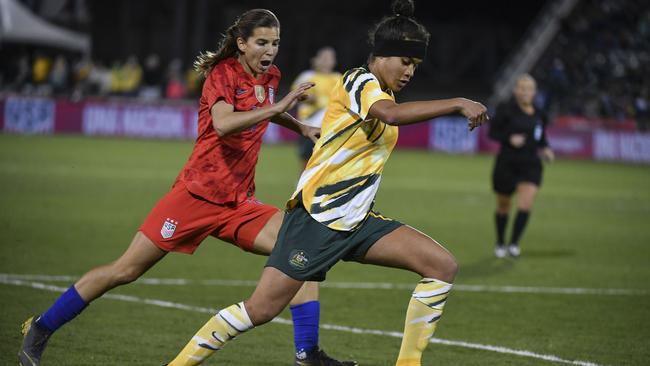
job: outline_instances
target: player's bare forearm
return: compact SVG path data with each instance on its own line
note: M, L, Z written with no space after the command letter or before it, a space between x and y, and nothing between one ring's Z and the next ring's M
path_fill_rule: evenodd
M213 106L211 111L213 126L220 137L225 136L242 131L262 121L276 116L279 112L275 105L255 109L250 111L240 112L235 112L233 106L222 101L220 101Z
M271 122L275 123L284 127L290 129L299 134L303 135L303 124L295 118L288 113L284 112L276 115L272 118L271 117Z
M398 104L388 100L382 100L375 103L371 106L369 113L372 116L381 120L390 125L401 125L410 124L434 118L439 116L458 112L460 108L459 104L453 99L444 99L442 100L407 102Z
M369 112L370 115L392 125L403 125L415 123L427 120L444 115L456 113L460 113L471 119L477 119L482 122L487 117L486 112L486 108L479 103L463 98L453 98L451 99L446 99L426 101L408 102L398 104L389 100L380 100L372 105Z
M285 112L277 115L270 120L275 123L283 126L296 132L301 135L310 139L315 143L320 136L320 128L309 126L304 124L289 114Z

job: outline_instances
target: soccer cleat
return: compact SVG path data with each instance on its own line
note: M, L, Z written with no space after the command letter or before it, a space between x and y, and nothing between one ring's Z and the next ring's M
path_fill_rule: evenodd
M495 245L494 253L497 258L504 258L507 254L507 252L505 246L501 245L497 245L496 247Z
M521 253L521 251L518 245L516 244L510 244L508 247L508 254L513 257L519 257Z
M355 361L339 361L330 357L322 349L316 348L313 350L308 352L304 350L296 354L295 362L294 366L356 366L359 364Z
M24 337L21 349L18 355L22 366L38 366L43 352L47 344L47 342L51 334L48 330L37 324L35 318L31 317L22 324L22 333Z

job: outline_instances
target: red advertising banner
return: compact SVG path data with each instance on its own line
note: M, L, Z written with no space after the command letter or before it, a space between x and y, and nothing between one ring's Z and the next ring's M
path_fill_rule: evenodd
M619 131L628 131L632 132L636 131L637 126L636 121L629 119L625 119L621 120L617 119L597 118L591 118L582 116L566 115L559 116L554 119L552 125L555 127L565 129L580 131L606 130Z
M76 133L94 136L118 136L140 138L173 139L195 139L197 132L197 106L193 103L172 104L164 103L146 103L133 100L91 100L76 102L64 99L57 100L48 98L14 96L0 97L0 130L9 133L31 134ZM590 119L573 116L561 116L555 120L548 132L548 140L557 155L563 157L641 163L650 163L650 134L633 131L635 121L621 121ZM452 153L496 152L500 146L487 136L489 126L484 126L472 132L468 131L465 119L458 117L443 117L431 121L400 127L397 148L421 148ZM294 142L298 138L294 132L271 123L263 140L268 143Z
M418 123L416 124L408 125L400 127L398 137L396 148L417 148L426 149L429 145L430 123Z
M82 130L81 126L84 103L74 102L66 100L61 100L56 103L55 118L55 133L60 133L73 134L78 133Z
M5 108L5 99L0 98L0 112L1 110L0 117L0 131L3 131L4 129L5 121L4 123L5 117L5 112L4 114Z
M554 127L548 129L547 133L547 137L550 146L557 156L586 159L591 158L592 154L592 133L588 131L577 131Z

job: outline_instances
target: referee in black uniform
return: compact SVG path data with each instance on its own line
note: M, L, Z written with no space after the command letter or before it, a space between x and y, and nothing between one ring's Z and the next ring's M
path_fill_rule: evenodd
M499 106L494 117L491 121L489 133L490 138L500 143L500 149L495 162L492 177L492 185L497 197L497 206L495 216L497 239L495 250L496 257L502 258L509 254L513 257L518 257L520 253L519 241L529 218L531 209L537 192L542 182L542 159L550 162L554 160L554 154L548 145L546 134L547 118L545 114L534 106L533 102L536 92L536 82L529 74L523 74L517 80L514 90L514 99L506 104ZM517 211L510 241L506 244L505 237L505 232L511 207L512 196L516 191L517 197Z

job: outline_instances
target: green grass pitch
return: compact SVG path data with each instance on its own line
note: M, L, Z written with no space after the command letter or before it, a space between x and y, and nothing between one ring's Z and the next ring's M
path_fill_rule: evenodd
M492 258L494 200L489 184L492 156L455 156L419 151L396 151L388 162L375 209L419 229L441 242L455 255L459 263L458 289L451 295L435 337L468 345L487 345L551 356L576 364L619 365L648 365L650 355L650 167L561 160L546 167L544 182L522 243L522 257L516 260ZM65 136L52 137L0 135L0 284L0 365L16 365L20 340L20 324L27 316L44 311L59 293L22 285L9 284L7 275L27 274L79 276L94 266L106 263L120 255L153 205L167 191L192 150L192 142L103 139ZM42 365L159 365L170 360L209 315L201 312L104 298L93 303L83 314L52 337ZM166 301L198 307L221 308L248 296L253 288L246 285L205 285L202 280L257 280L265 258L248 254L210 237L193 256L172 254L147 273L144 278L180 278L192 281L184 285L155 285L135 282L110 293ZM321 290L322 323L400 333L410 291L402 285L415 285L418 276L402 271L342 262L329 273L328 283L359 282L398 284L397 289L352 289L325 287ZM240 337L206 364L211 365L290 365L293 357L292 327L274 322ZM257 171L258 199L280 207L293 190L298 174L298 163L293 146L264 146ZM361 365L393 365L400 343L399 338L322 329L321 344L330 354L357 359ZM471 348L459 345L430 344L424 356L424 365L541 365L562 364L540 358ZM547 288L629 289L637 292L552 293ZM33 280L48 285L67 287L70 281ZM505 292L505 286L530 287L532 292ZM287 310L280 317L290 319Z

